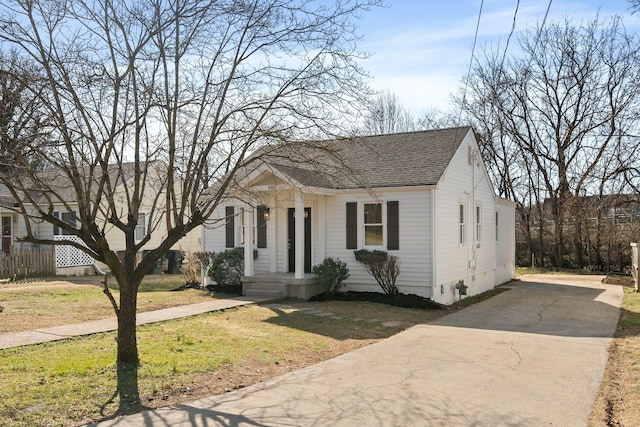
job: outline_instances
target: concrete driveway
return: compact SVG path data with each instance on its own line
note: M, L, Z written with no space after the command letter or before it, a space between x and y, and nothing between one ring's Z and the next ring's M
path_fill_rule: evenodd
M601 380L607 359L607 349L617 322L622 295L621 287L601 284L598 276L531 275L508 286L512 289L486 301L446 316L431 324L416 326L384 341L322 363L234 392L181 405L104 422L99 426L585 426Z

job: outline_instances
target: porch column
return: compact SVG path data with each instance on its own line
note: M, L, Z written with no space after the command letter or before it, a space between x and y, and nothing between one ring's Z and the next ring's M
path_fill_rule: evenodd
M243 210L244 236L244 276L248 277L252 277L254 275L253 254L253 211L249 206Z
M305 244L304 237L305 239L304 230L304 202L301 190L297 189L295 191L295 279L304 279L304 252Z
M269 264L270 272L273 273L277 272L277 232L278 210L276 207L276 197L272 194L269 200L270 217L267 223L267 242L269 254Z
M315 237L315 242L317 251L316 255L312 261L312 265L314 265L316 261L321 262L325 259L326 255L326 195L319 195L317 198L317 210L314 216L318 230L318 231Z

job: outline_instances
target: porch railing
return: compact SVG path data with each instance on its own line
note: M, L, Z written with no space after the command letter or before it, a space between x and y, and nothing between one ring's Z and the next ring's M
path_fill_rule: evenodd
M88 266L92 265L96 262L93 258L81 250L73 246L61 244L56 244L55 249L55 266L58 268L65 267ZM54 240L59 241L63 240L72 241L84 245L81 239L76 236L70 235L54 235Z

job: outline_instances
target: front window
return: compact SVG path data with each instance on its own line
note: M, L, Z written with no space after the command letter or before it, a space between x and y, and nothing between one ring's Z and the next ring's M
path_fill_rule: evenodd
M146 220L146 214L144 213L139 213L137 222L135 230L135 240L139 241L143 239L147 233Z
M365 246L383 246L383 230L382 207L382 203L366 203L364 206L364 214Z

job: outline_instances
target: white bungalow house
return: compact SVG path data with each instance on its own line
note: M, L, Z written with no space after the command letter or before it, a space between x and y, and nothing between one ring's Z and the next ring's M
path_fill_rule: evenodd
M323 290L310 272L312 268L326 257L334 257L346 262L351 270L346 289L358 291L382 291L355 258L354 249L381 249L399 258L401 272L396 282L401 293L423 295L446 305L460 298L458 283L464 283L469 295L480 293L511 280L514 274L515 239L514 234L515 203L496 197L481 157L473 131L469 126L449 129L344 139L314 143L281 144L262 150L252 158L252 166L238 177L237 188L219 208L215 216L203 227L203 250L217 252L244 245L245 257L243 292L307 298Z

